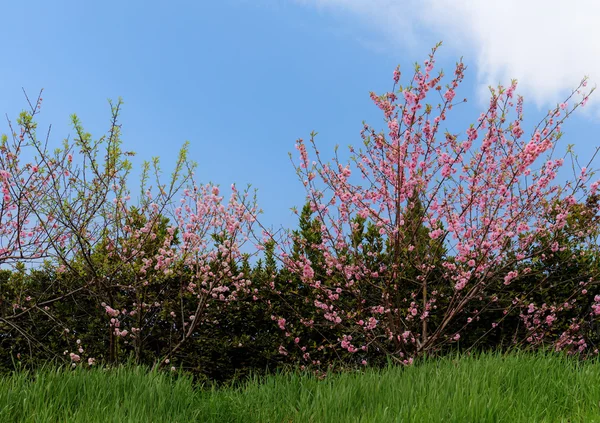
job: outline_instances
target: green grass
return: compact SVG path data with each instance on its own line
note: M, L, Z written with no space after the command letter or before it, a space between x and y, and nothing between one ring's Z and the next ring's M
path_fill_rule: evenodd
M409 368L392 367L384 370L370 370L333 375L321 381L309 375L290 373L253 381L236 388L209 389L195 388L188 377L149 372L141 368L121 368L110 370L44 370L34 373L18 373L0 378L0 422L162 422L418 422L600 422L600 361L580 363L561 357L543 354L535 355L514 354L509 356L489 355L471 358L429 360Z

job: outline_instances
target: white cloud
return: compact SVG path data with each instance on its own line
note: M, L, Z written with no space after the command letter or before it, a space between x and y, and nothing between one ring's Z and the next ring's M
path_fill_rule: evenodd
M600 0L427 0L296 0L297 3L315 6L336 14L351 16L369 26L372 30L385 34L391 41L413 48L431 47L431 40L440 39L460 56L467 50L475 56L478 81L482 86L496 85L500 82L508 84L513 77L519 80L519 92L539 105L552 106L572 89L576 87L583 76L590 76L591 85L600 82ZM600 93L592 96L590 103L596 110L600 109ZM473 63L466 63L472 68Z

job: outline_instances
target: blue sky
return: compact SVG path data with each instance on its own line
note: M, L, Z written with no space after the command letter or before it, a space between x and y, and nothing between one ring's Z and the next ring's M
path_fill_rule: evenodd
M159 155L165 171L169 171L180 146L188 139L192 159L198 162L197 179L223 185L251 183L258 191L258 197L267 225L293 227L297 222L288 209L304 204L304 191L288 158L297 138L307 138L312 129L319 132L318 140L325 157L330 157L335 145L359 144L363 119L377 128L384 128L383 119L369 98L369 91L383 93L391 88L391 75L397 63L408 70L415 61L422 61L436 41L444 40L438 64L449 72L460 56L470 68L458 96L471 100L454 112L450 129L462 132L483 110L483 88L491 81L508 83L511 76L520 78L526 98L526 118L530 128L543 111L552 106L582 76L600 74L598 62L593 59L595 42L577 40L597 39L580 27L573 49L551 43L555 50L539 59L536 54L547 47L533 35L521 32L513 49L498 35L483 33L480 27L500 12L470 6L468 0L458 0L450 10L445 0L410 1L374 0L321 0L117 1L90 2L33 0L28 2L4 2L0 8L4 58L0 71L0 111L13 119L26 105L21 86L32 96L44 87L44 103L39 122L43 128L52 123L52 141L57 144L72 132L68 115L77 113L87 130L98 138L108 127L110 112L107 99L124 98L122 117L124 148L138 152L136 162ZM573 143L583 157L599 145L597 103L592 102L589 110L574 117L566 127L565 143ZM545 23L559 15L564 19L566 11L549 8ZM533 58L521 53L536 41ZM458 17L452 25L441 18L450 15ZM5 121L0 126L0 133L9 131ZM560 38L573 36L568 27ZM541 77L539 69L548 69L547 78Z

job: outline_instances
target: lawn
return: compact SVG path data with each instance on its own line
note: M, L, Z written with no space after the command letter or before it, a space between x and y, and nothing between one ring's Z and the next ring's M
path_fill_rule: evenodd
M189 376L151 372L144 368L128 367L113 369L46 369L34 373L20 372L0 377L0 422L7 422L232 422L537 422L600 422L600 361L581 362L550 354L514 354L503 356L498 354L473 357L450 358L426 360L409 368L391 367L381 370L369 369L332 375L321 381L309 374L288 373L250 381L237 387L213 388L195 386Z

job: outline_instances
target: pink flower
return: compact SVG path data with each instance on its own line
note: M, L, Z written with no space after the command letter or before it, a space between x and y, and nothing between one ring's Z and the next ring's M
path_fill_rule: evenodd
M306 279L312 279L314 276L314 272L310 264L308 263L306 263L303 268L303 277Z
M278 320L278 325L281 330L285 330L286 320L287 319L281 318L279 319Z
M444 98L449 102L451 102L455 96L455 92L453 90L449 90L444 94Z
M443 233L444 232L440 229L435 229L437 230L434 230L429 233L429 237L432 239L436 239L440 237Z
M511 271L505 276L504 281L504 285L509 285L513 279L514 280L518 275L519 274L515 271Z
M114 317L118 316L120 312L118 311L120 310L116 310L107 305L105 307L104 305L107 314Z

